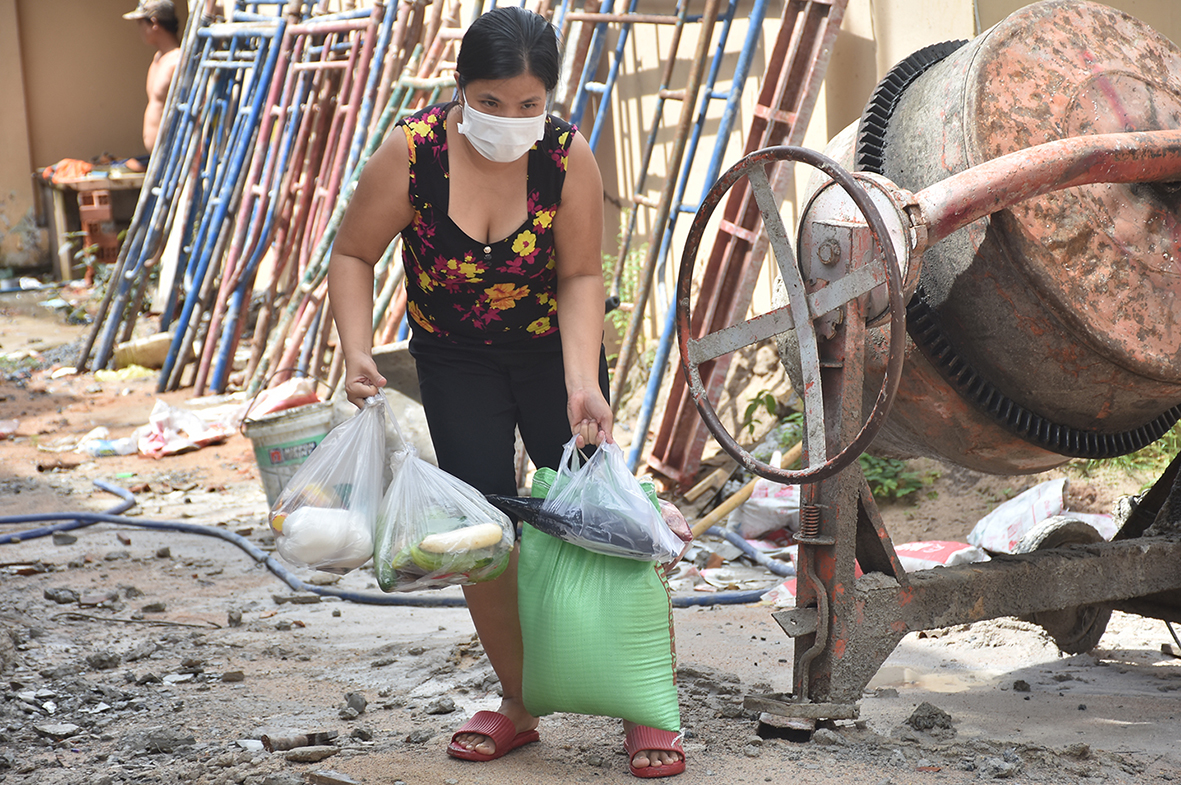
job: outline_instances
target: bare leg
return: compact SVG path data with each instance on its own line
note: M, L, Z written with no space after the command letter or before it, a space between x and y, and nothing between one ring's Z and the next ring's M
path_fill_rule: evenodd
M519 734L537 727L538 719L529 714L523 705L522 688L523 648L518 610L517 561L519 549L515 547L506 571L496 580L463 587L468 607L482 645L499 679L502 690L502 699L498 712L512 720ZM489 737L479 734L464 734L456 738L457 745L488 755L495 753L495 744Z

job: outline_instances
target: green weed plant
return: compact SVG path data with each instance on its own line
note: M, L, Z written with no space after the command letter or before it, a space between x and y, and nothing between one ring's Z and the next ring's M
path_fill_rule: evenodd
M1144 491L1156 482L1172 460L1181 452L1181 423L1178 423L1158 440L1137 451L1127 455L1104 459L1073 459L1066 467L1068 472L1086 478L1100 478L1106 474L1114 472L1133 478L1141 483L1141 487Z

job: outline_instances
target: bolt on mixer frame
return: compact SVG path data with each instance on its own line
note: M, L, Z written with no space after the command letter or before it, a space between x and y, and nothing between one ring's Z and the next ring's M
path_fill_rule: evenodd
M803 484L795 608L771 614L795 643L793 694L746 696L746 706L768 717L794 718L808 722L857 718L863 690L906 633L1007 616L1024 617L1044 626L1064 651L1087 651L1097 643L1113 608L1170 621L1181 619L1181 456L1173 462L1108 543L1078 522L1061 521L1035 543L1036 552L1002 556L984 563L909 572L902 567L856 458L870 445L888 415L908 351L904 304L914 291L924 250L967 224L1026 199L1073 186L1095 183L1181 182L1181 130L1076 136L1000 156L913 194L878 175L848 172L825 155L799 147L772 147L751 153L723 174L704 199L689 230L679 272L676 306L678 342L687 383L701 416L722 448L751 473L780 483ZM785 470L759 462L725 430L703 386L701 367L728 353L771 338L792 341L798 360L795 377L805 416L803 470ZM730 187L744 177L755 194L782 283L782 306L711 333L701 334L710 314L693 311L694 263L710 217ZM829 178L802 213L794 254L769 183L768 167L797 162L816 168ZM867 330L889 322L889 339L877 358L866 357ZM878 378L881 387L865 415L865 384Z

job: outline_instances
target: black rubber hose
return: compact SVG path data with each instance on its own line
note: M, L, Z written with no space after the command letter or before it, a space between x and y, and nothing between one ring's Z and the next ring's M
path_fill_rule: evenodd
M172 531L219 538L238 547L296 591L334 597L356 603L395 606L432 607L466 607L465 598L407 594L376 594L312 585L303 582L275 558L240 535L205 525L124 517L114 513L63 512L0 516L0 525L37 523L51 521L65 522L0 537L0 544L11 544L50 535L57 531L79 528L103 522L161 531ZM712 593L701 597L674 597L671 604L675 607L728 604L745 604L759 601L764 591ZM97 487L121 497L125 501L114 508L124 512L135 504L134 496L129 491L95 480Z
M62 523L9 535L0 536L0 545L18 543L22 541L51 535L57 532L81 528L92 525L98 521L91 520L71 520ZM133 494L127 490L104 482L100 480L95 480L94 485L105 491L121 497L122 501L105 512L109 515L117 515L135 506L136 502ZM0 523L24 523L35 522L28 516L5 516L0 518ZM56 514L50 517L41 520L60 520L65 516Z

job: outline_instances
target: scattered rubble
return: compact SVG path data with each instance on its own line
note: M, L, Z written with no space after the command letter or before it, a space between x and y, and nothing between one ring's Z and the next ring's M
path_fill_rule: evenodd
M0 573L0 780L37 785L191 783L262 785L451 782L628 782L618 721L566 715L543 720L543 742L476 773L443 755L445 740L475 710L496 707L498 683L463 611L370 607L288 588L247 556L212 539L103 526L71 530L8 548ZM1094 657L1062 658L1034 624L1000 619L912 636L905 642L923 654L922 676L955 680L974 670L985 675L933 693L915 676L883 679L865 692L859 721L819 726L810 738L761 738L743 697L790 688L792 644L770 621L768 608L710 606L676 611L679 691L691 777L720 785L779 780L956 785L996 780L1036 783L1181 781L1176 752L1147 751L1138 723L1120 724L1120 740L1091 735L1080 743L1072 733L1112 717L1111 693L1168 702L1181 687L1181 663L1159 650L1161 637L1129 622ZM202 521L272 552L248 444L238 435L222 445L152 463L131 455L35 470L32 437L78 436L117 411L130 425L151 405L151 379L120 382L114 392L85 392L91 380L52 379L31 371L0 413L29 423L0 445L15 476L0 478L0 505L36 503L43 509L103 509L114 501L93 491L92 478L113 476L136 492L133 518ZM726 539L704 534L672 580L676 591L702 597L718 591L772 586L772 577ZM918 539L953 539L966 533L945 530L947 506L883 506L893 535L903 530ZM941 495L985 508L1003 498L1003 487L948 471L936 487ZM372 572L362 570L326 581L361 592L374 591ZM1072 730L1055 743L1030 741L1048 716ZM268 752L264 741L301 735L308 743ZM1021 645L1034 656L1004 660ZM772 556L790 566L789 549ZM331 769L310 758L329 755ZM966 662L977 651L987 664Z

